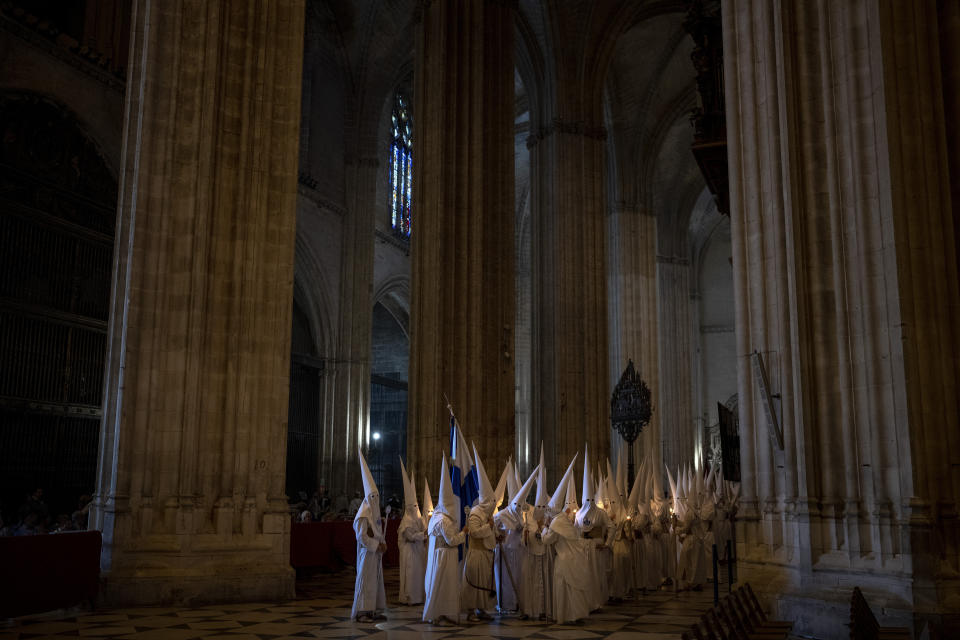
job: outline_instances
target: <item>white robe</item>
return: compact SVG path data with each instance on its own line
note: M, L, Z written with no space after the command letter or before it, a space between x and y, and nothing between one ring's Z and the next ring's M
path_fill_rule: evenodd
M613 521L614 529L612 548L612 567L610 585L610 594L613 599L624 599L628 597L633 584L632 539L631 521L627 520L622 515L618 515L618 521Z
M498 530L505 535L505 540L496 547L494 559L494 571L501 609L513 611L520 608L520 599L518 591L522 591L523 558L524 552L521 544L522 534L525 524L525 519L522 511L518 516L512 506L494 515L494 520Z
M371 525L368 518L361 517L354 520L354 526L357 542L356 576L354 600L351 618L355 619L360 613L381 610L386 607L386 602L382 566L382 553L378 551L379 545L385 542L379 523Z
M423 620L437 620L442 615L458 623L461 609L458 546L464 542L466 537L459 529L453 519L445 514L437 512L431 518L428 529L429 541L425 579L425 601L423 613Z
M531 516L525 526L522 545L523 559L523 570L521 596L522 612L532 618L536 618L542 615L552 617L553 582L554 566L553 560L554 550L543 543L541 529Z
M399 602L406 604L419 604L424 602L425 595L424 586L426 563L426 543L427 536L425 528L421 519L412 513L405 513L398 528L398 538L400 570Z
M590 571L586 553L585 541L579 538L573 524L561 513L551 523L550 527L543 530L542 537L544 544L553 546L556 551L556 559L554 565L553 588L553 618L560 623L582 619L589 615L592 605L587 589L592 587L591 581L586 579Z
M462 607L469 610L476 609L484 610L495 606L495 588L493 570L493 550L496 544L496 535L488 520L488 513L484 507L476 506L471 509L467 522L469 529L469 542L464 564L461 592Z
M600 548L608 545L613 533L612 523L604 510L594 506L588 512L585 517L577 517L580 524L580 535L584 538L588 570L584 577L589 585L588 593L591 607L591 611L601 608L609 598L610 581L608 575L612 561L612 555L609 548Z
M693 586L702 586L706 581L706 558L703 546L703 534L700 530L704 528L698 514L694 509L690 508L680 518L678 532L682 539L678 560L678 584L681 588Z

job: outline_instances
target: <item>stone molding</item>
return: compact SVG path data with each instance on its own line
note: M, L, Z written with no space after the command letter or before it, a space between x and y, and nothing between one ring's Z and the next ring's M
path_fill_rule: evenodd
M103 57L97 52L89 49L89 59L82 54L77 42L65 34L45 33L38 26L43 23L38 22L31 28L13 18L4 10L0 10L0 30L6 31L71 66L112 90L122 94L125 90L125 80L98 65L92 60Z
M736 330L733 325L700 325L700 334L709 334L732 333Z
M690 259L676 256L672 256L656 255L656 262L659 264L669 264L685 266L690 266Z
M379 240L396 248L403 252L404 254L409 256L410 252L410 241L403 239L392 233L384 231L380 229L375 229L375 237Z
M569 121L559 118L554 118L550 124L539 128L536 132L528 136L526 143L527 148L531 149L536 146L539 142L555 133L580 136L601 141L607 140L607 132L604 126L587 123L583 120Z

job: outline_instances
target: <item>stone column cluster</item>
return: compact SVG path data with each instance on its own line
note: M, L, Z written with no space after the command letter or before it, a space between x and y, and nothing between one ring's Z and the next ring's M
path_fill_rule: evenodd
M824 638L838 635L832 616L812 616L802 603L807 592L853 582L891 597L888 612L935 618L958 593L957 570L957 499L960 494L960 415L958 399L960 333L955 232L949 185L958 170L947 162L936 9L934 2L884 3L874 0L802 3L735 0L723 3L733 254L736 302L743 496L737 537L741 555L756 572L779 582L781 615L799 615L799 629ZM767 404L755 379L756 351L766 362L775 413L783 431L783 450L772 437Z
M657 408L663 436L663 463L675 473L679 466L689 464L694 468L701 463L699 446L702 431L694 421L693 411L691 340L692 336L690 300L690 259L670 253L656 256L658 311L659 388Z
M604 457L610 446L609 400L611 389L608 360L605 233L606 229L604 176L606 131L600 125L579 115L555 119L531 138L533 242L533 382L534 420L545 441L553 444L555 470L588 443L590 450Z
M110 605L292 597L294 575L289 565L289 520L284 489L298 143L304 8L302 0L237 5L229 2L145 2L133 2L133 31L128 80L105 405L96 495L90 522L104 534L102 599Z
M629 358L633 360L637 371L650 388L653 406L651 420L633 447L636 465L648 452L659 465L662 449L662 404L660 398L660 367L657 288L657 220L646 207L625 203L614 203L610 208L610 265L612 277L610 290L611 310L611 378L617 381ZM616 433L610 433L617 447L623 440ZM659 467L656 479L661 475Z
M411 347L408 442L409 464L433 475L449 442L449 416L444 398L448 397L464 430L486 458L499 464L514 451L515 239L513 133L515 8L507 1L473 0L465 2L427 2L422 6L417 38L414 102L418 117L414 172L414 210L417 216L412 237Z

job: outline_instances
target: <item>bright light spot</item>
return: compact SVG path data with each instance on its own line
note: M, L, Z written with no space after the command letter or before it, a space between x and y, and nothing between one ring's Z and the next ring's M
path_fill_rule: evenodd
M381 437L379 432L375 432L372 434L372 438L375 440L379 440L380 438Z

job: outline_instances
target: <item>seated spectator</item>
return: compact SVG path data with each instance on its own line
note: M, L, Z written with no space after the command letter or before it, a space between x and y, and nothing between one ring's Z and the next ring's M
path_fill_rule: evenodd
M313 521L312 514L310 510L303 510L298 517L297 522L302 523L308 523Z
M56 523L50 532L52 533L56 533L76 530L70 515L62 512L57 518Z
M22 520L13 530L12 536L22 536L44 534L46 533L45 524L42 513L38 511L28 511Z
M351 500L347 511L351 514L356 514L363 500L363 496L362 496L360 491L355 491L353 499Z

